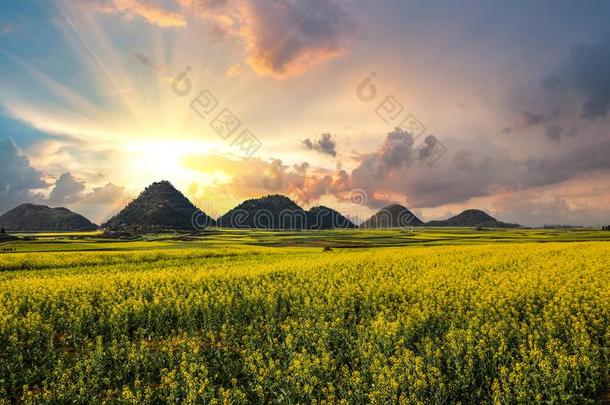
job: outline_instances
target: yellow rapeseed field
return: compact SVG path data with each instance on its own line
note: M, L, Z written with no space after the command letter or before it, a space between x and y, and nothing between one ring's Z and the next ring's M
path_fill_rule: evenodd
M284 248L192 249L127 252L95 252L0 255L0 352L0 402L53 403L98 401L144 403L266 403L274 401L285 403L570 403L601 399L608 385L610 330L610 245L603 242L414 247L334 250Z

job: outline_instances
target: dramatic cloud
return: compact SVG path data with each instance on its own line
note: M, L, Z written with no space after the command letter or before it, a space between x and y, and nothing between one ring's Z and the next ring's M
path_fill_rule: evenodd
M64 173L57 180L54 185L48 198L45 198L39 195L36 199L31 199L30 202L49 205L54 207L61 206L68 208L86 217L92 221L99 224L103 222L122 209L133 197L133 196L126 192L125 188L111 183L109 183L102 187L95 187L87 191L87 186L85 181L77 179L70 173Z
M545 81L547 88L558 93L565 90L576 90L584 99L582 106L582 117L589 119L604 117L610 110L610 82L607 75L610 70L610 37L606 37L598 42L573 46L568 61L561 71L550 77Z
M411 208L432 208L452 204L461 204L473 199L493 196L499 193L513 193L555 185L591 174L610 170L610 140L564 150L554 154L515 159L507 150L485 137L478 137L467 140L461 139L443 139L443 145L433 135L416 144L410 134L400 128L389 133L377 151L356 156L356 167L351 170L329 170L305 164L288 166L278 159L267 161L257 159L235 160L217 157L191 157L185 163L187 168L212 173L220 168L232 177L227 183L212 186L214 195L224 192L232 198L246 197L275 193L288 194L304 205L311 205L325 197L333 197L339 202L347 201L355 190L363 194L366 205L374 209L393 203L407 204ZM516 222L521 222L516 218L510 217Z
M325 195L337 196L339 200L346 200L349 196L350 187L349 182L349 176L344 170L332 171L320 168L311 168L307 162L293 166L285 165L279 158L268 161L253 158L240 160L235 160L219 156L190 156L182 163L188 168L207 173L214 173L220 169L231 176L231 180L225 183L208 186L206 193L208 197L212 196L239 201L240 199L271 194L285 194L290 196L298 202L305 205L310 205L316 202Z
M502 217L505 221L509 221L536 226L551 225L589 225L598 226L610 223L610 210L607 205L601 207L594 204L587 204L583 205L577 204L562 196L540 197L540 190L532 190L493 198L492 204L496 214ZM607 191L604 195L607 202L610 195Z
M48 185L43 179L43 173L31 167L29 160L26 156L21 155L13 140L9 138L0 139L0 211L5 211L20 203L28 201L28 199L33 198L33 190L47 187Z
M81 194L78 199L68 204L69 208L85 216L94 222L100 224L118 212L128 203L133 199L133 195L126 192L125 188L111 183L109 183L102 187L95 187L89 192Z
M610 140L607 140L591 145L582 146L572 150L566 151L558 155L541 158L532 158L522 162L524 168L525 174L521 184L528 187L553 184L568 180L590 172L610 170Z
M419 170L424 174L429 168L430 157L434 155L432 150L440 146L434 136L429 136L421 147L415 147L412 136L402 129L397 129L388 134L384 143L378 152L357 157L360 162L357 168L350 173L343 169L331 170L311 166L307 163L292 166L286 165L279 159L274 159L268 162L257 159L233 160L215 156L191 156L183 162L187 168L212 174L220 168L232 177L229 183L216 186L215 196L223 190L232 198L275 193L287 194L306 205L315 203L324 196L332 196L339 201L348 201L353 190L366 193L366 203L373 207L379 207L390 202L403 202L409 189L405 184L405 170Z
M141 18L150 23L162 27L186 27L190 16L204 19L208 24L206 30L218 38L239 38L246 48L247 62L257 74L281 79L302 74L312 67L346 52L355 35L354 22L349 13L346 0L188 0L176 0L179 9L174 12L159 7L157 3L146 0L95 0L97 11L122 15L128 19ZM238 70L235 66L227 71L227 76L231 77L237 74ZM141 60L143 64L148 64L148 60Z
M544 136L547 140L556 145L575 137L600 139L600 131L608 129L603 119L610 111L610 84L607 77L610 66L610 37L606 36L587 43L574 45L570 48L569 57L541 79L541 86L531 86L531 82L517 89L511 103L518 112L513 123L501 130L501 134L521 134L529 136Z
M63 206L77 201L81 193L86 189L86 183L82 180L77 179L70 173L68 172L63 174L57 179L48 199L49 204L56 206Z
M103 187L95 187L88 192L86 182L69 172L61 174L52 186L43 179L47 177L51 177L32 167L27 156L21 154L13 141L9 138L0 140L0 214L22 203L28 203L43 204L51 206L62 206L72 209L98 223L107 218L120 209L127 203L131 196L123 188L110 183ZM44 195L48 193L48 197Z
M554 116L552 115L547 116L543 114L526 111L520 111L518 118L515 124L512 125L505 128L501 131L504 134L509 134L515 132L521 131L529 128L549 121Z
M229 5L229 0L177 0L177 2L183 9L195 11L197 14L205 16L217 14L224 11Z
M304 139L303 143L307 149L317 151L321 153L336 157L337 153L336 148L337 145L331 134L327 133L323 133L318 140Z
M91 204L113 204L119 199L127 196L125 188L111 183L104 185L106 186L93 188L91 192L84 195L80 200L80 202Z
M132 196L126 192L125 188L111 183L109 183L102 187L95 187L89 191L87 191L86 181L78 179L68 172L61 175L56 181L47 199L39 198L33 202L45 204L52 206L61 206L66 207L88 218L94 222L99 223L103 222L121 209L131 200Z
M137 18L143 19L149 23L164 28L186 27L187 23L185 17L176 12L172 12L163 8L148 0L95 0L91 2L96 8L100 12L112 14L118 14L129 20Z
M373 156L374 160L378 155L379 159L377 162L378 172L384 173L393 168L400 168L410 164L413 154L413 147L414 143L412 135L404 130L398 128L394 131L389 133L377 156Z
M344 6L344 2L339 0L320 1L316 0L272 0L252 0L243 2L240 15L243 26L240 31L240 35L245 41L248 54L248 62L257 74L282 78L301 74L309 68L345 52L353 35L353 24Z
M434 178L421 179L420 176L427 177L425 173L429 173L435 168L431 165L443 147L433 135L428 136L422 145L415 146L412 135L400 128L396 128L395 130L387 134L385 141L377 152L361 156L359 166L352 171L350 183L352 187L364 190L368 196L368 202L371 207L377 208L395 202L403 202L407 199L416 206L424 206L431 202L428 195L436 190L434 183ZM446 191L448 185L442 183L438 187ZM421 194L415 197L415 192L420 190Z
M549 97L554 100L559 100L572 97L575 93L581 100L581 117L590 120L606 116L610 110L610 83L608 79L608 71L610 71L610 37L606 36L599 41L573 46L566 62L543 80L543 88L549 92Z
M445 141L450 152L434 166L422 173L420 166L415 166L397 176L389 175L393 182L383 181L383 185L403 192L417 207L431 207L456 202L465 201L477 197L488 196L501 191L515 191L554 185L570 180L582 178L592 173L610 170L610 140L603 141L566 150L556 154L517 160L511 157L507 151L485 138L478 138L473 141L461 144L452 140Z

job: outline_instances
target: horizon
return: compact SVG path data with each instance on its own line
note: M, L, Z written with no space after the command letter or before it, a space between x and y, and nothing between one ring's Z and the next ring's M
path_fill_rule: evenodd
M419 1L386 0L383 4L360 1L285 1L111 0L39 2L30 0L4 5L0 26L0 208L1 214L22 203L63 206L99 224L112 217L152 182L167 179L202 211L218 216L245 200L273 194L286 195L306 210L322 204L343 213L359 208L368 217L391 203L403 205L424 221L446 219L468 209L480 209L501 221L532 227L548 225L604 226L610 223L610 140L608 115L610 111L610 32L606 19L610 4L539 1L527 5L494 1L483 4L465 0L445 5Z
M105 223L120 213L132 202L136 199L140 198L144 192L152 186L163 183L167 183L175 190L186 198L197 209L197 213L209 216L215 221L219 220L230 212L247 202L252 201L256 201L276 197L288 198L292 202L298 205L296 206L305 212L309 212L316 208L323 208L335 211L339 214L344 216L355 225L359 227L374 216L388 211L388 209L396 206L406 209L412 219L421 220L424 225L410 225L411 220L399 226L402 228L416 226L435 227L446 227L446 225L430 224L432 222L443 222L463 214L469 211L477 211L489 215L487 211L474 208L467 208L460 212L449 217L428 219L419 217L411 212L411 210L401 204L391 204L381 208L367 216L361 216L363 206L352 202L351 207L352 209L346 212L342 212L330 206L320 205L314 205L308 208L302 207L288 196L283 194L270 194L252 197L244 200L240 202L235 206L223 212L213 211L213 207L208 204L207 209L212 208L212 211L207 211L199 207L190 200L182 191L178 189L168 180L160 180L152 183L145 187L137 197L130 201L118 211L102 221L98 222L90 221L93 225L103 228ZM545 224L538 226L533 226L529 227L514 223L508 224L500 218L491 217L496 221L509 225L515 225L520 228L540 228L552 226L563 227L588 227L581 225L557 224ZM61 206L47 206L43 204L37 204L25 202L4 212L0 212L0 217L8 212L25 205L31 205L44 206L51 209L62 208L66 208ZM196 219L192 219L194 229L198 229L198 225ZM78 212L72 211L76 214L81 215L89 220L90 219ZM587 226L593 229L594 226ZM194 214L192 218L197 218ZM262 209L258 211L263 211L266 209Z

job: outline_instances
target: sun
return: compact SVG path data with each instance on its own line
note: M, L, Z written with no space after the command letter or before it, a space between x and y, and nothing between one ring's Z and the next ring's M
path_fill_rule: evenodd
M214 147L206 142L200 141L168 140L157 139L153 141L133 141L126 144L125 149L130 157L130 161L126 171L129 175L128 184L133 188L141 188L154 181L167 180L183 190L187 190L189 185L194 182L203 187L215 181L215 176L193 170L184 166L183 162L186 157L194 155L205 155L212 152Z

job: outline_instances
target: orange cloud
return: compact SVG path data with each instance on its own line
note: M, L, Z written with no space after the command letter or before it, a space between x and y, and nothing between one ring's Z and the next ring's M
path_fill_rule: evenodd
M346 52L354 35L354 25L350 16L346 9L347 0L304 0L294 1L280 0L276 1L262 0L173 0L179 9L174 12L161 7L149 0L95 0L95 6L99 12L121 14L127 19L141 18L150 23L165 28L179 28L187 26L187 17L195 17L206 20L209 26L206 30L219 38L237 38L243 41L246 49L248 65L260 76L269 76L280 79L301 75L311 68Z
M228 183L210 185L205 194L209 196L224 194L225 199L239 199L278 193L289 195L298 202L306 205L310 205L318 201L325 195L331 195L340 201L348 199L350 190L349 176L344 170L332 171L321 168L310 167L307 163L291 166L285 165L278 159L267 161L255 158L235 160L220 156L196 156L192 155L185 158L182 163L185 167L199 172L210 173L221 171L227 174L231 178Z
M144 19L149 23L164 28L179 28L186 27L187 23L185 17L178 13L172 12L155 5L143 1L135 0L112 0L108 1L100 1L95 4L99 11L106 13L115 13L124 15L128 19L133 19L137 17Z
M347 49L353 33L353 27L341 1L327 1L323 2L303 0L296 2L272 2L260 0L253 0L242 4L239 10L242 24L239 34L245 41L249 64L257 74L281 79L300 75L311 68L325 61L342 55Z
M229 78L237 77L243 74L241 64L237 63L230 66L225 72L225 77Z
M177 0L183 11L194 14L214 24L214 30L226 36L238 38L244 42L247 54L247 62L258 75L269 76L280 79L301 75L311 68L346 52L353 36L353 26L352 21L344 6L346 0L328 0L322 2L318 0L280 1L258 0Z

